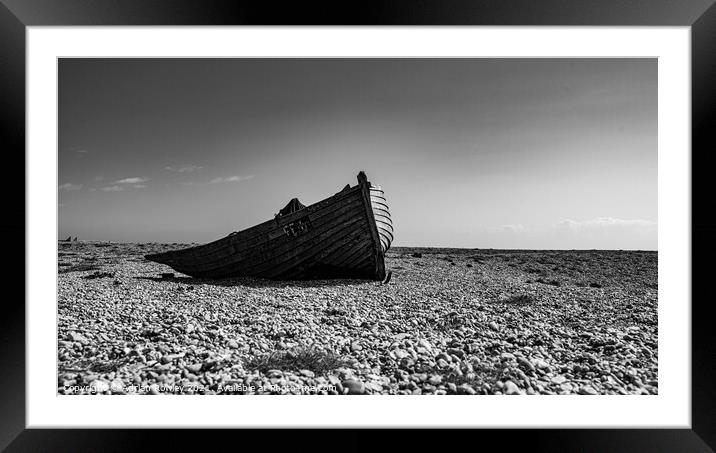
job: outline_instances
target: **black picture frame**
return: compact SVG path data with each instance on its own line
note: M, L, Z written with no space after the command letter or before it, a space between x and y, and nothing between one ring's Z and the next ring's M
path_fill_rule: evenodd
M6 187L25 187L25 136L25 34L27 26L116 25L450 25L682 26L691 28L692 98L692 303L692 328L692 429L575 429L519 430L507 433L501 430L483 430L469 435L472 445L489 445L493 440L507 449L526 448L539 451L713 451L716 447L716 338L713 332L708 287L711 257L716 253L716 217L710 207L713 151L716 147L711 118L716 106L716 7L713 0L601 0L497 0L364 2L323 4L300 2L279 7L269 2L162 0L151 1L129 0L0 0L0 102L3 160L9 177L18 178ZM201 436L203 448L246 445L246 433L237 436L231 429L208 434L203 430L169 430L25 429L25 287L18 296L4 297L0 319L0 447L11 451L131 451L157 448L152 443L174 447L188 444L192 437ZM25 196L4 197L5 213L0 222L5 243L7 269L4 281L6 289L25 278L25 251L17 238L22 237L26 246ZM363 451L376 445L375 435L364 430L334 430L317 441L315 432L309 430L271 437L270 450L284 442L293 447L359 449ZM423 444L428 431L423 430L400 436L403 450Z

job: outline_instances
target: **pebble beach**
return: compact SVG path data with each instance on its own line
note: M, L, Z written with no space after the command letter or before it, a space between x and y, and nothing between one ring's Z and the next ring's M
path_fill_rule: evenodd
M58 242L58 394L368 394L551 395L658 394L657 252L630 251L535 251L419 248L391 248L386 257L386 268L392 272L389 282L349 280L278 281L244 278L213 280L191 278L143 258L146 254L185 247L181 244L135 244L80 242Z

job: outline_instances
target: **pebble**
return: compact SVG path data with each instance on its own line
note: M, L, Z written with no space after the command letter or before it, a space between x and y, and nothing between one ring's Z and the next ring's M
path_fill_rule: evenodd
M549 364L545 361L541 359L538 358L533 360L533 364L537 369L544 370L548 368L549 368Z
M438 375L432 375L426 380L432 385L437 385L441 384L443 379L442 376Z
M124 382L120 379L115 379L111 381L109 385L109 389L114 393L124 394L125 392L125 387Z
M87 338L83 335L77 332L72 331L68 333L70 334L69 335L72 340L73 341L84 345L89 343L88 342Z
M517 357L517 362L520 367L526 371L534 372L535 371L535 367L534 366L530 361L525 358L520 356L521 357Z
M567 381L567 379L565 376L561 375L557 375L551 378L551 380L552 383L559 385Z
M182 354L171 354L163 355L160 360L163 364L168 364L172 362L174 360L180 358L184 356L183 352Z
M344 389L341 380L337 377L333 375L329 375L327 379L329 380L330 385L334 386L339 394L343 394Z
M579 388L578 393L581 395L597 395L598 393L592 386L586 385Z
M458 387L457 388L457 392L458 394L467 395L475 395L477 392L471 387L467 384L463 384Z
M419 346L428 350L429 351L431 351L433 347L431 343L428 341L424 339L420 339L419 341L418 339L418 346Z
M516 395L523 394L521 390L514 382L510 381L506 381L504 384L504 394L507 395Z
M491 321L488 325L490 329L491 329L494 331L499 331L500 329L499 325L495 322L493 321Z
M342 382L343 387L347 390L350 395L359 395L365 393L365 386L363 382L357 379L347 379Z
M93 380L89 385L95 392L99 393L103 393L109 390L110 388L110 384L103 380Z

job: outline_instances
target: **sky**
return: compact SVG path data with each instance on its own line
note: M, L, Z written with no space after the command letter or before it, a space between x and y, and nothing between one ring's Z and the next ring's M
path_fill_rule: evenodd
M207 242L272 218L294 196L306 206L334 194L347 184L355 185L360 169L385 190L397 232L393 246L532 249L657 249L657 59L66 59L59 60L58 237L128 242Z

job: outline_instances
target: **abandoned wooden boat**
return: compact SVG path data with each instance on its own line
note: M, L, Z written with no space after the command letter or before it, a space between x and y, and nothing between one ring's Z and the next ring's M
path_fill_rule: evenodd
M148 260L168 265L179 272L198 278L222 278L249 276L280 280L334 278L360 278L381 280L385 278L384 256L390 246L394 236L390 212L382 189L369 183L363 171L358 174L358 184L352 187L348 185L337 194L306 207L294 198L270 220L203 245L155 254L145 255Z

